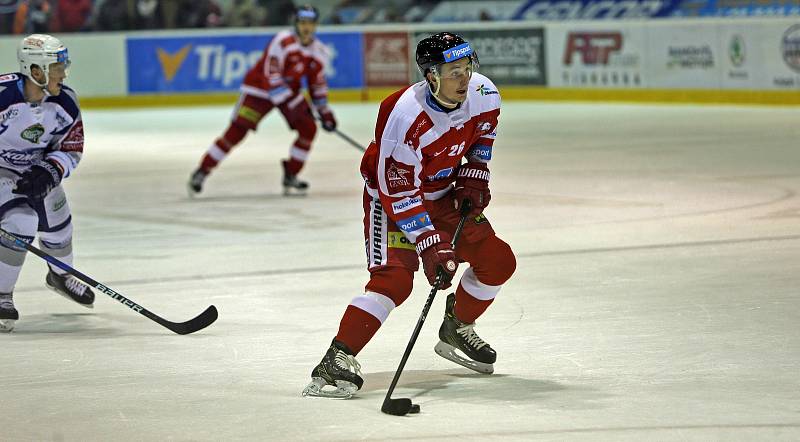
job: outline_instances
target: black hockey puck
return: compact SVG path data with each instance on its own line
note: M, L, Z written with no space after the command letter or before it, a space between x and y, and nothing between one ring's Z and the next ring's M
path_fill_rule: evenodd
M412 404L411 409L410 407L409 413L413 414L420 413L420 406L417 404Z

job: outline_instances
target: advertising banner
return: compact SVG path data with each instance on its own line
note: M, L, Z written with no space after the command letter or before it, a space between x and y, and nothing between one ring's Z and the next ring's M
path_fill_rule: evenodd
M618 23L605 25L599 23L578 25L572 24L548 24L546 37L547 49L548 85L556 87L619 88L643 88L647 86L645 59L646 42L644 25Z
M462 35L473 47L478 55L480 65L479 72L487 76L495 83L499 85L547 85L547 76L544 31L541 27L510 30L505 29L493 30L460 30L456 28L451 31ZM414 38L414 45L423 38L428 37L432 33L417 33ZM413 78L421 78L417 75Z
M654 88L715 89L720 87L721 58L716 26L698 26L690 24L676 24L668 23L653 23L646 29L649 35L647 48L648 86Z
M629 19L643 19L661 17L668 17L674 15L682 2L678 0L632 0L620 1L598 0L525 0L511 15L511 20L551 20L555 21L578 20L606 20Z
M242 35L153 37L128 37L127 45L128 89L130 93L190 92L233 91L238 90L246 71L256 63L273 34L255 33ZM326 68L330 88L359 87L363 85L362 41L360 33L320 33L318 38L329 47L332 56L331 65Z
M780 22L764 24L762 30L762 49L767 56L763 67L768 73L769 86L775 89L800 91L800 19L792 23L782 25Z
M411 54L409 50L409 38L406 32L372 32L364 34L364 62L366 86L401 86L408 85L410 81L409 74L411 70Z
M769 83L768 75L764 68L765 60L768 55L760 49L763 30L760 25L751 23L745 24L733 22L729 24L719 24L718 29L718 39L720 51L720 84L722 89L765 89ZM773 47L773 52L777 53Z

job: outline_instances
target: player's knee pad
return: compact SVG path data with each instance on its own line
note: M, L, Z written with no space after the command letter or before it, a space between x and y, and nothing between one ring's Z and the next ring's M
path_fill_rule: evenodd
M384 267L372 272L370 279L365 288L365 292L371 292L378 293L388 298L397 306L401 305L408 297L412 291L413 283L413 274L410 270L400 267Z
M40 232L39 237L44 250L47 252L56 256L64 256L72 252L72 237L73 229L71 221L64 226L56 231L48 232Z
M39 219L35 211L27 206L21 206L8 210L2 217L2 228L7 232L28 243L31 243L36 233ZM18 245L14 241L3 238L0 241L0 261L13 266L21 265L24 259L25 248Z
M485 239L479 247L478 253L481 258L480 262L473 265L475 274L478 279L481 283L493 286L499 286L506 282L513 274L516 268L516 259L512 250L508 244L496 236L493 235Z

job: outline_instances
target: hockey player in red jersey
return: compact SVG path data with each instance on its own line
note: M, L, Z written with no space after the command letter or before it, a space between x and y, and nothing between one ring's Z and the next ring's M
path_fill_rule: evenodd
M298 136L289 150L289 158L282 161L284 193L305 193L309 184L296 178L307 160L317 129L315 119L311 108L301 90L301 81L307 81L314 108L325 130L333 131L338 123L327 103L328 88L323 69L329 62L328 50L315 36L319 13L315 7L307 5L296 8L294 19L294 29L280 32L270 41L260 59L246 75L240 89L241 95L233 113L231 123L223 135L214 141L202 158L199 167L190 175L189 192L191 196L202 191L204 181L211 172L243 139L249 130L255 130L262 118L274 108L278 108L291 129L297 132Z
M454 292L447 296L444 319L439 331L440 341L435 348L437 354L476 371L492 373L496 352L475 333L474 325L515 270L516 260L509 245L497 237L483 211L490 201L488 164L491 158L500 108L500 98L496 86L486 77L473 71L478 67L478 59L471 46L458 35L443 32L421 40L416 49L416 60L424 80L394 93L383 101L380 107L374 138L362 160L361 171L365 180L364 203L364 228L370 278L363 293L352 299L341 320L338 332L322 360L312 371L312 382L303 390L303 395L348 398L361 388L363 382L356 356L374 335L393 309L403 303L411 293L413 277L421 259L427 280L433 285L438 269L446 276L442 289L449 288L459 261L469 263ZM451 248L451 237L459 220L459 205L468 199L471 209L456 250Z

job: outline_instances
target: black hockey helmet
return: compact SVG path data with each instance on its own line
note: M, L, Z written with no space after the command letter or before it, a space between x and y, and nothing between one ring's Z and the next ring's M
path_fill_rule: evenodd
M316 7L306 4L296 7L293 15L293 19L295 23L298 21L308 21L319 22L319 12Z
M424 77L426 72L433 69L438 65L455 61L462 58L469 57L473 64L473 68L478 68L478 62L477 54L469 43L460 36L460 35L448 32L442 32L433 35L422 40L417 44L416 51L416 62L419 69Z

